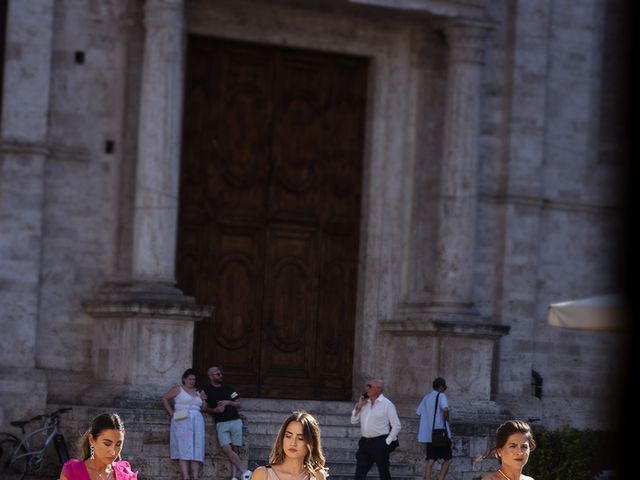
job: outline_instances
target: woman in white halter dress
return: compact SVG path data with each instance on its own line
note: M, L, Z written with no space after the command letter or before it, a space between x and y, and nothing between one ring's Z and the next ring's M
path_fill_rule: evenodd
M183 374L182 385L173 386L162 398L165 409L171 417L170 434L170 455L172 459L179 461L183 480L190 480L189 471L192 479L198 478L201 465L204 461L204 447L205 443L204 420L201 411L203 407L203 400L195 388L196 378L194 369L189 369ZM181 412L186 410L188 414L186 418L179 419L174 417L176 412ZM171 399L174 403L174 408L171 407Z

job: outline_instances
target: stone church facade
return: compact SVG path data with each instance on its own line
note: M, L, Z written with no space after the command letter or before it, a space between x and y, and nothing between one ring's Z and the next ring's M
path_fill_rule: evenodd
M470 421L505 410L520 418L537 418L546 427L608 428L602 406L611 401L610 384L621 342L617 334L564 331L545 324L548 303L617 291L621 204L619 181L624 174L616 136L614 55L616 2L580 1L432 0L239 1L175 0L10 0L6 2L0 152L0 423L45 409L47 404L150 405L194 363L221 362L254 397L342 400L356 399L367 377L380 376L403 415L410 415L437 375L447 378L453 413ZM247 187L258 175L257 157L276 159L263 168L281 179L264 185L268 201L280 206L254 222L251 212L262 211L261 196L252 205ZM262 133L261 101L285 112ZM211 142L226 143L236 163L214 182L225 153ZM194 64L197 41L212 55ZM269 69L285 72L261 91ZM312 85L315 73L338 79ZM227 213L215 202L222 197L232 200ZM215 218L197 209L216 204ZM336 103L313 103L335 92ZM235 201L245 209L230 221ZM325 180L327 195L312 197ZM358 70L361 82L346 90ZM350 201L355 206L346 214L340 208Z

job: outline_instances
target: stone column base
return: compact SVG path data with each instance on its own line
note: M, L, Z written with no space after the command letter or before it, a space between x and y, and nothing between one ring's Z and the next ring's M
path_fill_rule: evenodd
M209 306L196 305L193 298L182 295L180 291L169 286L129 285L118 289L105 289L97 298L84 302L84 310L95 319L92 353L92 365L93 373L92 386L82 394L82 402L88 404L130 406L144 404L151 400L158 401L157 393L179 382L183 371L192 366L193 335L195 322L212 314L213 308Z
M384 388L394 392L394 401L402 404L413 405L413 410L424 395L432 391L432 381L440 376L445 378L453 397L458 401L473 402L486 402L491 401L494 354L496 342L510 331L508 326L484 323L475 318L466 322L459 319L469 317L464 314L438 314L425 318L410 318L381 322L382 340L382 349L381 358L385 359L383 375L389 379Z

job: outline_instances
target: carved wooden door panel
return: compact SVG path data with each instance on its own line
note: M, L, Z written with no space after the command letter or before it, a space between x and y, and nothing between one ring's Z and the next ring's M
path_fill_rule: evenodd
M249 44L191 36L188 43L177 270L178 286L201 303L215 305L215 316L196 323L193 361L203 374L209 365L222 364L226 369L226 380L245 396L292 398L346 399L350 397L354 330L367 69L366 59Z

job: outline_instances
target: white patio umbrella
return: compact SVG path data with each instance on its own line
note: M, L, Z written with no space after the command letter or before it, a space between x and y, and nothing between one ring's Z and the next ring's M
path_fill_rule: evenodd
M547 322L551 325L570 329L596 331L615 331L622 330L626 322L626 312L624 298L618 294L610 294L550 304Z

